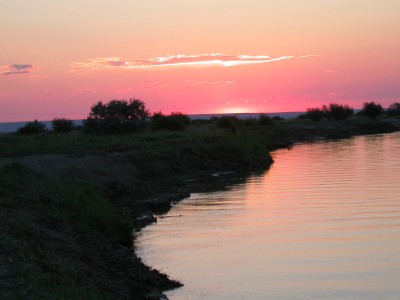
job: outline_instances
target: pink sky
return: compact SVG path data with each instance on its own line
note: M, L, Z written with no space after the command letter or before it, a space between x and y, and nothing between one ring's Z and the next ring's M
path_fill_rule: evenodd
M204 0L200 1L168 0L125 0L103 1L97 0L75 1L17 0L3 2L0 14L0 122L34 120L49 120L55 117L85 118L92 104L100 100L139 98L145 102L151 111L195 113L303 111L307 108L333 102L344 103L359 109L364 101L377 101L385 107L396 101L400 102L400 23L398 19L400 0L354 0L279 0Z

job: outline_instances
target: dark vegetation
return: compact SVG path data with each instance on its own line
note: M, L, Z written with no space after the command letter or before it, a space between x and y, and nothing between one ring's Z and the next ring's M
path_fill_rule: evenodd
M52 120L52 127L54 132L59 133L66 133L71 131L75 129L75 126L73 121L68 119L62 118L56 118Z
M1 235L0 246L0 299L143 299L145 294L155 288L164 289L180 286L177 282L169 281L167 277L145 267L138 258L134 257L131 248L133 237L133 224L130 218L121 214L110 196L91 182L76 178L69 179L41 174L24 164L15 161L0 168L0 217L0 231Z
M37 120L34 120L34 121L26 123L23 127L19 128L17 132L20 134L28 135L33 134L40 134L45 132L46 131L46 127L45 124L42 123Z
M345 120L349 118L354 115L354 109L346 105L344 105L333 103L321 107L319 108L308 108L306 112L298 117L298 119L307 119L312 121L331 120ZM368 117L372 119L376 119L379 117L388 118L392 117L396 117L400 116L400 103L396 102L391 104L386 111L379 103L371 102L365 102L361 110L357 114L357 116L361 116Z
M180 113L172 113L169 115L165 115L160 112L158 113L154 113L151 119L151 128L153 131L156 130L162 130L181 131L185 129L191 123L189 118L187 115Z
M329 120L344 120L348 118L354 114L354 112L353 108L352 108L347 105L343 105L335 103L332 103L327 106L323 105L322 109Z
M272 119L274 121L283 121L284 119L284 118L278 115L279 116L273 116Z
M133 252L137 230L152 221L152 212L167 212L171 203L187 195L187 182L212 180L212 172L225 171L240 174L265 170L273 163L269 153L273 149L290 146L297 142L326 138L347 138L354 135L389 132L399 129L387 121L352 115L350 107L335 104L321 107L321 117L315 122L309 109L303 119L284 120L263 115L258 118L244 119L232 116L190 121L186 115L179 113L168 115L157 113L150 118L144 103L139 100L113 100L104 104L100 102L93 106L82 130L70 127L68 120L58 118L60 130L56 130L53 123L53 132L40 131L41 135L9 134L0 137L0 299L144 299L157 291L176 287L181 284L145 266ZM400 105L392 105L392 116L397 116L396 111Z
M328 105L324 105L320 108L308 108L306 113L298 117L301 119L309 119L313 121L319 121L323 119L332 120L344 120L350 118L354 113L354 109L346 105L339 104L335 103L331 103Z
M265 114L261 114L258 118L251 118L241 119L236 116L229 116L214 117L210 119L209 123L216 125L219 128L231 133L235 134L238 129L242 127L261 126L272 126L275 122L283 120L278 116L272 118ZM207 123L202 122L206 125Z
M216 124L218 128L228 131L232 133L236 133L236 129L239 125L241 122L241 121L238 117L234 116L221 116L223 117L216 118L213 120Z
M374 102L366 102L367 103L364 103L361 112L360 110L360 115L362 115L376 119L376 118L384 113L384 110L382 106L381 105Z
M275 120L276 121L278 121L281 119L277 119L280 117L278 116L274 119L264 114L261 114L258 119L258 120L257 124L263 126L269 126L273 124Z
M84 127L87 133L102 134L116 134L136 132L143 128L150 114L146 108L145 103L137 99L130 99L129 101L123 100L112 100L105 104L100 101L91 107L90 114L84 122Z
M318 121L322 120L326 116L324 111L320 108L308 108L306 113L303 115L299 116L299 118L309 119L313 121Z
M399 117L400 115L400 103L396 102L394 103L392 103L388 108L386 112L388 116L393 117Z

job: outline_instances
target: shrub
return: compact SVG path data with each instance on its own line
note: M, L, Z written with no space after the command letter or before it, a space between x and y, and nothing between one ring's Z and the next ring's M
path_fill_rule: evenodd
M278 115L271 118L273 119L271 120L276 121L283 121L284 119L284 118Z
M179 112L171 113L171 115L166 116L160 112L158 113L154 113L151 119L151 129L154 130L162 130L162 129L175 131L179 130L183 130L190 124L190 120L188 116Z
M247 118L242 121L243 125L248 127L250 126L254 126L258 124L258 119L252 118Z
M129 101L123 100L112 100L105 104L100 101L92 106L90 114L84 122L84 127L87 133L106 134L115 134L136 132L144 126L149 116L149 112L146 108L145 103L137 99L130 99Z
M37 121L39 120L34 120L34 121L26 123L23 127L18 128L17 133L22 134L38 134L43 133L46 131L46 127L44 123Z
M306 113L301 113L303 114L299 114L296 119L302 120L307 119L308 119L308 114Z
M322 108L323 113L327 116L329 120L342 120L346 119L354 114L354 112L353 108L352 108L347 105L343 105L336 103L332 103L328 105L330 106L323 105Z
M9 192L14 192L20 190L26 181L25 178L31 171L28 166L25 165L18 162L13 162L4 165L0 169L0 194L5 194Z
M240 121L238 117L234 116L223 116L216 119L216 124L218 128L230 131L233 133L236 133L236 128L239 123L240 125Z
M196 125L207 125L211 123L211 119L195 119L191 121L191 124Z
M390 105L386 111L389 117L390 116L400 116L400 103L396 102L391 104Z
M267 126L272 125L273 123L273 122L272 118L267 115L263 114L261 114L258 119L258 125Z
M325 115L324 111L322 109L318 108L308 108L306 113L304 117L313 121L320 121Z
M331 120L341 120L346 119L354 114L354 110L347 105L343 105L335 103L331 103L328 105L324 105L320 108L308 108L306 113L302 114L297 117L299 119L309 119L313 121L319 121L324 118Z
M75 126L73 121L68 119L62 118L55 118L54 120L53 118L52 125L53 131L59 133L66 133L71 131L75 129Z
M372 118L374 119L380 115L384 112L384 110L381 105L374 102L365 102L361 111L361 114Z

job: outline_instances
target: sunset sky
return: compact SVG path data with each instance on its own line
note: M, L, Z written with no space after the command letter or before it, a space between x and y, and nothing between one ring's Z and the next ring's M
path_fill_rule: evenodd
M189 114L206 113L273 112L300 111L332 102L345 103L359 109L364 101L376 101L387 107L391 102L400 101L400 0L278 0L109 0L0 0L0 122L38 120L50 120L55 117L65 117L75 119L86 117L92 104L100 100L139 98L145 102L150 111L178 111Z

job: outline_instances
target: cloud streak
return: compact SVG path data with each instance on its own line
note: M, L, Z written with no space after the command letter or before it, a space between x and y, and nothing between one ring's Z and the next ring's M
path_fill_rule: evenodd
M231 55L226 55L218 53L213 53L209 54L189 55L177 55L163 56L146 59L132 59L119 57L101 58L88 59L88 60L81 62L72 62L69 66L73 72L79 69L101 70L104 69L144 69L157 68L180 67L208 67L212 66L227 67L232 67L242 65L261 64L296 58L295 56L286 56L272 57L265 55L249 56L251 55L239 55L235 56ZM307 56L303 56L298 58L309 57Z
M10 75L25 74L30 73L32 69L32 65L28 64L13 64L9 66L0 66L0 75L6 76Z
M222 80L218 81L214 81L208 82L210 81L204 81L186 80L186 81L182 83L172 84L146 84L139 87L137 88L140 89L146 89L167 88L183 87L198 86L202 86L207 85L217 87L223 87L233 85L237 83L238 82L232 81L226 81Z

